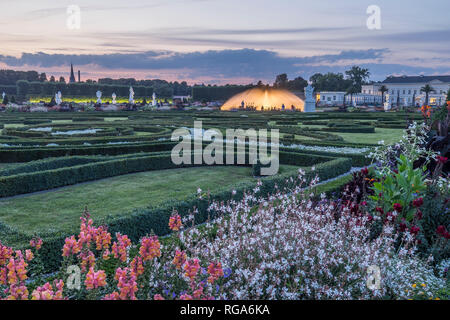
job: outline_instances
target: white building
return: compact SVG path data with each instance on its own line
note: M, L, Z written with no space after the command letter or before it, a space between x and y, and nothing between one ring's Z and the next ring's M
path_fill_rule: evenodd
M450 76L422 76L402 76L396 77L390 76L380 83L375 84L380 87L383 85L388 89L391 105L396 106L398 105L403 106L419 106L425 104L425 93L421 92L421 88L428 84L435 90L429 94L429 105L442 105L446 100L447 93L450 88ZM363 86L363 90L370 90L364 86Z
M366 85L362 85L361 93L362 92L363 94L380 95L381 97L381 92L379 91L382 85L381 83L377 82L375 83L368 84Z
M381 104L381 95L372 94L364 93L358 93L351 95L344 92L340 92L324 91L316 94L317 106L340 106L344 105L344 98L346 105L370 105Z

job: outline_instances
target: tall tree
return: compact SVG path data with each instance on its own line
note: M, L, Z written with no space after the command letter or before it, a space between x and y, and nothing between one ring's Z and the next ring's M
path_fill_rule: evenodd
M277 75L276 78L274 85L274 87L281 88L286 88L287 86L288 78L286 73L282 73L284 74Z
M434 89L434 88L427 84L425 86L420 89L420 91L425 93L426 98L425 99L425 105L428 105L429 97L429 93L436 91Z
M61 76L59 79L59 82L62 83L66 83L65 78Z
M346 91L352 83L352 81L348 79L344 79L344 75L341 73L332 73L330 72L325 74L317 73L310 77L310 82L311 80L312 85L316 91Z
M353 66L351 69L346 71L345 73L348 79L352 81L353 87L354 85L358 93L359 92L360 92L362 86L369 77L370 73L368 69L362 68L358 66Z
M385 92L389 91L388 90L386 86L382 85L379 90L382 94L382 103L384 103L384 98Z
M54 76L53 75L51 76L49 81L51 82L55 82L56 81Z
M346 91L347 94L350 94L351 105L353 106L353 95L359 92L361 90L357 90L359 89L354 85L351 85ZM345 101L345 96L344 99Z
M300 77L297 77L293 80L288 81L287 86L287 87L289 90L293 90L302 91L308 84L308 82L306 80L299 76Z
M39 81L43 82L47 81L47 77L45 73L41 73L39 77Z

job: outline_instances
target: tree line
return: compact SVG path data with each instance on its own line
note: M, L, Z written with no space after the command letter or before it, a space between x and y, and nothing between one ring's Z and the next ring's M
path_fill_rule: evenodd
M42 82L34 81L30 82L26 80L19 80L16 85L17 87L17 95L22 98L24 98L30 95L35 96L52 96L59 91L64 95L73 96L90 96L95 97L98 90L101 90L103 96L111 96L113 92L118 96L129 96L129 85L114 85L82 82L78 83L50 82ZM137 86L132 86L136 97L150 97L153 93L153 87Z
M358 66L354 66L344 73L334 73L330 72L325 74L319 73L312 75L309 79L316 92L325 91L343 91L351 95L360 92L362 85L366 83L370 75L369 70ZM194 100L199 101L203 100L207 101L226 100L230 98L234 95L256 86L269 86L260 81L255 85L251 84L247 85L237 86L228 85L222 86L213 86L209 85L193 86L192 91ZM303 92L309 82L300 76L289 81L287 74L283 73L276 76L275 82L272 87L285 89L293 91Z
M105 78L98 79L98 81L89 79L84 82L70 83L66 83L66 79L61 76L58 81L54 76L47 77L46 73L39 73L35 71L0 70L0 91L12 95L19 95L23 97L27 94L38 95L54 95L58 90L67 95L82 96L94 95L98 89L107 96L114 91L118 96L128 96L129 92L129 87L133 86L136 96L151 96L154 92L159 97L171 97L174 95L191 95L192 87L188 85L186 81L178 82L179 81L170 82L158 79L148 80L137 80L134 78L121 78L119 79Z

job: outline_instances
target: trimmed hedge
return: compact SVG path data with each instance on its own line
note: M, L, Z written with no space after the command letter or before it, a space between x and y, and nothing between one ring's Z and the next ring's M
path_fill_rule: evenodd
M98 224L106 225L108 229L113 235L117 232L128 235L133 242L137 242L141 237L152 232L159 236L167 235L170 232L168 222L173 210L177 210L182 217L186 216L195 206L198 210L195 216L195 223L198 224L205 222L209 216L207 211L209 200L205 199L200 199L194 195L182 201L170 201L163 205L153 208L145 208L137 209L130 213L125 213L116 217L108 217L95 222ZM58 269L62 260L61 251L65 238L71 235L63 232L47 232L38 234L44 240L41 253L46 271L54 271ZM346 158L341 158L321 163L315 165L316 171L306 170L306 177L308 181L317 174L321 180L326 180L345 173L349 171L351 167L351 160ZM262 178L260 189L261 194L265 195L293 184L293 181L287 178L298 176L287 173L279 176ZM216 192L210 195L211 200L224 201L231 199L241 199L245 191L253 189L256 185L256 182L241 183L235 186L236 195L232 195L232 190L224 189ZM17 236L27 240L27 235L22 234ZM212 218L215 218L214 213L210 213Z
M182 167L187 167L192 165L176 165L172 162L170 152L166 152L155 155L136 155L129 157L122 157L110 160L102 158L76 157L70 157L62 159L53 159L46 161L38 161L34 163L35 164L19 166L3 172L17 174L0 176L0 197L5 197L51 189L83 182L96 180L131 173L154 170L158 170ZM322 155L305 156L305 154L294 152L290 149L288 153L283 151L279 153L280 163L301 166L308 166L331 159ZM246 152L246 163L248 163L248 152ZM34 170L44 169L41 171Z
M8 163L13 162L26 162L45 158L82 155L120 155L126 153L170 151L176 143L168 142L156 142L154 143L107 145L96 145L90 146L82 145L58 147L21 148L0 148L0 162Z

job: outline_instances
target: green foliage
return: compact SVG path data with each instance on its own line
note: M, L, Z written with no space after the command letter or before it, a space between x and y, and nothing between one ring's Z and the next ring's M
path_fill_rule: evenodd
M46 96L55 94L55 92L61 91L62 95L79 96L91 96L95 97L95 93L99 90L103 93L104 96L111 96L114 92L119 96L128 96L130 85L120 85L106 84L82 82L70 83L66 83L62 81L58 82L50 82L34 81L30 82L26 80L19 80L16 85L17 87L17 94L22 97L26 97L28 95ZM153 88L151 87L137 86L134 88L136 97L140 97L151 96L153 93Z
M423 174L426 170L426 168L413 169L413 163L402 154L398 160L397 172L392 172L390 175L384 176L377 171L380 182L375 182L373 186L374 195L368 197L371 199L386 212L393 210L394 204L397 203L401 204L402 208L401 212L399 212L399 216L406 219L408 222L413 220L415 212L415 210L412 206L412 201L416 198L421 196L426 189L425 178Z
M418 247L419 250L426 259L431 254L433 257L433 262L438 265L442 260L450 258L450 242L439 235L438 235L436 231L439 226L443 226L448 230L450 230L450 224L449 205L445 198L449 196L441 193L441 192L434 184L430 184L427 188L423 198L423 204L420 208L422 215L422 219L420 219L420 227L421 231L420 236L420 243Z
M229 85L225 86L196 86L192 88L192 93L194 101L209 101L226 100L230 98L236 94L240 93L248 89L252 88L252 86L246 86Z

